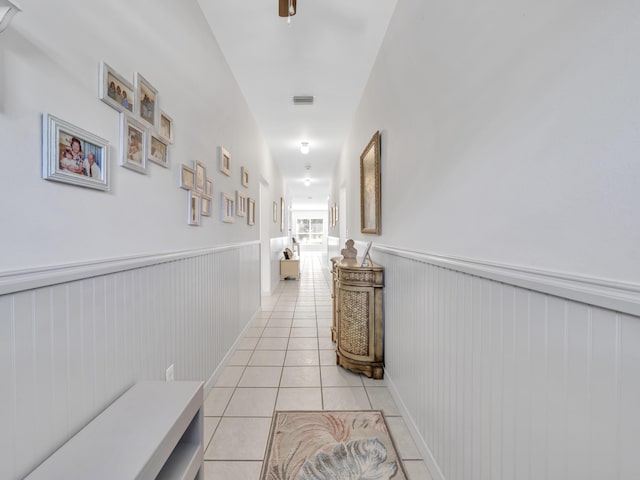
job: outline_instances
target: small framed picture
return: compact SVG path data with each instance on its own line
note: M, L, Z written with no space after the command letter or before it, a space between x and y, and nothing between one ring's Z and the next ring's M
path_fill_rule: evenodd
M229 152L225 149L219 145L218 150L218 154L220 167L220 171L226 175L231 176L230 156Z
M201 215L204 216L210 217L211 216L212 206L212 197L207 195L202 194L204 195L201 195Z
M222 221L226 223L235 223L235 198L232 194L222 193L222 201L221 205L222 207L221 211L222 215Z
M285 207L284 198L282 197L280 197L280 231L283 232L284 230L284 213Z
M209 178L207 178L205 182L205 194L210 197L214 196L213 195L213 183L211 179Z
M194 226L199 226L201 223L201 199L200 195L192 191L188 192L188 224Z
M247 217L248 225L253 226L255 223L255 200L249 197L248 202L248 208Z
M329 225L330 227L334 227L334 216L333 207L334 206L330 205L328 207L328 212L329 220L328 218Z
M159 136L168 144L173 144L174 140L174 126L173 119L163 111L160 111L160 116L158 132Z
M195 184L195 174L194 170L187 166L182 163L180 173L180 188L188 190L194 190Z
M121 159L120 163L123 167L145 174L147 173L147 151L146 153L148 131L144 125L127 114L121 113L120 140Z
M136 108L135 113L139 114L139 118L150 126L156 128L158 124L159 109L158 106L158 92L143 76L136 72L135 79L136 103Z
M246 216L247 210L247 198L245 194L239 191L237 191L236 199L237 207L237 216L242 217Z
M246 167L242 167L241 170L241 182L244 187L248 187L249 185L249 172L247 168Z
M108 156L109 150L107 141L97 136L49 114L43 114L43 149L42 174L44 179L66 183L105 191L109 191L109 181L108 174L109 160Z
M148 136L150 140L150 144L147 148L148 154L148 160L158 164L166 168L169 168L168 145L158 136L152 133L151 132Z
M100 75L99 98L104 102L113 108L121 112L133 113L135 102L135 92L133 84L117 73L114 69L104 62L100 63Z
M205 182L206 184L206 165L199 161L194 161L195 179L195 191L199 193L206 193L205 189L206 187Z
M277 223L277 214L278 208L277 203L275 200L273 203L273 223Z

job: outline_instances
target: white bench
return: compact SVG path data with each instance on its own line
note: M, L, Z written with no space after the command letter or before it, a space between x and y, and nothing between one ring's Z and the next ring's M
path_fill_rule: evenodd
M25 480L65 480L80 479L103 480L144 480L158 479L203 480L203 391L201 382L154 382L140 382L126 392L33 471Z

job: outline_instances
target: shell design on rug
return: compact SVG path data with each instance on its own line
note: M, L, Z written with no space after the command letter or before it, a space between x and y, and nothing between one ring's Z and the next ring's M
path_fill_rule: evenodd
M385 463L387 456L387 450L379 440L375 439L357 440L336 444L330 452L320 451L306 462L295 480L388 480L395 476L398 465L394 462Z

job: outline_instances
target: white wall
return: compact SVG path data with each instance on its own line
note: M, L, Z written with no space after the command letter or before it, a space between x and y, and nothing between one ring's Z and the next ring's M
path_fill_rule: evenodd
M386 267L385 310L385 357L387 377L436 479L606 478L636 479L640 474L635 448L640 416L632 406L639 404L637 344L640 306L640 161L640 96L636 93L640 78L640 4L633 2L498 0L492 2L399 0L334 174L331 203L338 200L340 187L347 186L349 232L356 241L374 241L373 259ZM376 129L382 133L382 236L360 234L359 156Z
M358 109L334 179L333 199L338 198L338 187L347 181L349 196L349 230L353 239L360 236L359 203L359 156L376 129L382 132L382 236L369 236L375 242L428 252L640 283L640 188L640 162L636 161L640 145L640 61L639 3L619 0L608 2L563 0L547 2L497 0L492 2L443 2L400 0Z
M162 379L168 364L175 364L177 379L212 381L234 343L260 305L259 212L255 226L248 226L245 218L237 218L235 224L223 224L220 219L220 194L241 189L240 166L250 170L249 197L259 199L259 177L267 181L274 200L284 194L283 181L254 119L195 0L84 2L80 0L31 0L0 38L0 214L0 377L6 380L0 394L0 479L20 479L137 380ZM104 60L132 82L137 70L160 91L159 104L175 121L175 144L170 147L171 169L164 169L152 163L146 176L119 167L119 114L98 99L99 63ZM41 115L45 111L109 141L111 190L105 193L41 179ZM206 163L214 187L213 215L196 228L186 225L186 192L178 188L180 163L192 164L195 159ZM232 178L218 171L216 147L221 144L232 153ZM267 243L284 235L276 224L269 224Z
M260 174L269 182L275 199L283 193L283 181L240 90L195 0L179 2L149 0L100 2L34 0L23 4L24 9L0 38L0 141L3 172L0 178L0 221L3 226L0 271L154 252L176 251L259 239L259 226L250 227L240 219L233 225L220 222L220 195L242 189L251 197L258 199ZM175 144L170 148L171 168L167 170L151 163L148 176L119 167L119 130L118 113L98 99L98 64L104 60L131 82L137 70L160 91L159 106L175 119ZM111 191L107 193L42 180L41 175L41 113L47 112L110 141ZM191 165L195 159L206 163L214 188L213 215L199 228L186 226L186 192L177 187L181 162ZM219 172L216 156L217 145L222 145L231 153L233 176L227 177ZM240 185L240 166L248 167L251 175L248 191Z

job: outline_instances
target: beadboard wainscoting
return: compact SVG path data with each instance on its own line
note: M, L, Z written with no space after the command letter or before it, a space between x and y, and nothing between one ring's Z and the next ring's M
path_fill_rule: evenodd
M260 247L258 241L234 245L151 257L102 262L77 266L0 275L4 294L0 298L0 377L4 381L0 397L0 479L21 479L138 380L164 380L167 367L174 364L176 380L204 380L209 387L233 346L260 307ZM40 286L27 289L28 284Z
M640 478L640 456L637 450L640 422L640 317L551 294L557 274L538 279L540 288L518 286L518 276L504 268L499 281L487 277L485 269L476 264L455 261L383 247L374 248L374 261L385 267L385 343L386 379L436 480L604 479L630 480ZM639 303L638 286L628 285L612 296L623 311L635 311ZM592 297L594 303L603 303L604 284ZM575 291L585 286L575 282ZM593 284L593 278L582 283Z
M327 267L330 271L331 265L330 259L336 257L340 256L340 252L342 247L341 248L339 244L340 240L339 237L328 236L327 243Z

